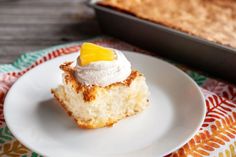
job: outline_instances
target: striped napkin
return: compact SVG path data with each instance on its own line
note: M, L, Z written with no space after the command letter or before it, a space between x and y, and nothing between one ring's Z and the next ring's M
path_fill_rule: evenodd
M193 138L180 149L168 155L171 157L202 157L206 156L219 157L232 157L236 156L236 86L222 82L206 77L184 67L177 65L180 68L193 78L201 88L204 95L207 108L206 118L201 128ZM4 98L14 82L25 73L34 67L56 57L78 51L82 42L77 42L69 44L62 45L34 52L22 54L14 63L10 64L0 65L0 156L25 157L39 157L40 155L30 150L24 146L12 135L7 126L4 119L3 110ZM152 54L148 52L115 39L106 37L94 38L88 41L104 46L107 46L123 50L138 51L147 54Z

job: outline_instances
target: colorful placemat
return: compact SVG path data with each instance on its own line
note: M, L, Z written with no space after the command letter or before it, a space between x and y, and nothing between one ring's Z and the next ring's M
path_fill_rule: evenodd
M204 76L183 67L176 65L192 77L198 84L200 86L205 98L207 109L206 118L200 130L190 141L181 148L167 156L174 157L201 157L205 156L224 157L232 157L236 156L236 87L233 85L218 81ZM82 41L54 47L47 49L29 53L26 53L21 56L12 64L0 65L0 156L13 157L39 157L40 155L28 149L19 142L10 132L5 122L3 113L4 99L9 89L16 80L29 70L36 66L59 56L75 52L77 52L80 48ZM100 38L91 39L90 42L119 49L126 50L136 51L147 54L152 54L148 52L115 39L106 37L98 37Z

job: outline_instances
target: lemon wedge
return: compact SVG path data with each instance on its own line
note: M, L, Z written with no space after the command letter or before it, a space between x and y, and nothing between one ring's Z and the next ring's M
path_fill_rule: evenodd
M111 49L105 48L101 46L96 45L96 44L89 43L85 42L87 43L83 43L80 50L80 56L79 58L80 62L80 66L84 66L90 64L91 62L102 61L111 61L115 59L115 55Z

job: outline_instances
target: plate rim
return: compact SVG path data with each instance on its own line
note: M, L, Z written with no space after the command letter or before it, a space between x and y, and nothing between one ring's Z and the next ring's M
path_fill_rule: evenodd
M205 100L204 96L199 86L192 78L179 68L172 64L160 58L146 54L144 54L141 52L137 51L133 51L123 50L124 53L128 53L132 55L139 55L143 57L146 57L157 60L166 66L167 66L174 69L176 71L180 73L190 81L193 87L196 88L201 100L202 107L203 113L202 115L199 123L190 135L184 140L175 147L171 149L167 152L162 155L163 156L167 155L179 149L180 148L196 135L196 134L200 129L204 121L206 112L207 111L206 107ZM9 124L9 120L6 115L7 112L6 105L9 98L10 93L13 91L15 85L30 74L30 73L36 69L39 69L40 67L50 63L51 62L55 62L55 60L59 60L61 58L65 58L68 56L77 55L75 54L79 52L74 52L72 53L60 56L57 57L42 63L37 66L34 67L28 71L16 80L8 91L3 104L3 113L6 124L6 125L11 132L14 137L18 140L25 146L30 150L44 156L45 155L31 147L31 146L25 143L28 143L24 141L24 139L17 135L20 135L16 133L15 133ZM86 154L83 155L87 156Z

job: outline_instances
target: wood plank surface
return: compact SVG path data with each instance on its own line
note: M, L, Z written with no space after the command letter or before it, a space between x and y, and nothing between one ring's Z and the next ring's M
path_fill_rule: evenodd
M88 38L96 36L100 34L100 31L97 23L95 19L93 10L86 5L87 1L85 0L39 0L35 1L29 0L0 0L0 64L11 63L22 53L41 49L56 45Z

